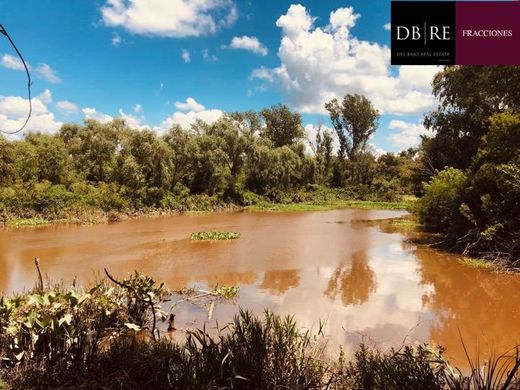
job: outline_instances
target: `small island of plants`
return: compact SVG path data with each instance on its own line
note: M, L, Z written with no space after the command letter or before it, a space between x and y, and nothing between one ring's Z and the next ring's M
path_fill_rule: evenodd
M222 231L199 231L191 234L190 239L196 241L223 241L239 239L240 238L240 234L236 232Z

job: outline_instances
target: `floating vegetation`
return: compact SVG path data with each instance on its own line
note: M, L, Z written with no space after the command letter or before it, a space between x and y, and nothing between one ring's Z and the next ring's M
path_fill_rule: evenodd
M216 241L234 240L240 238L240 234L236 232L216 231L199 231L201 232L192 233L190 237L191 240L202 241L209 241L207 240Z
M485 259L469 257L465 256L460 259L460 262L466 265L477 269L492 270L499 270L500 268L499 264L493 262Z

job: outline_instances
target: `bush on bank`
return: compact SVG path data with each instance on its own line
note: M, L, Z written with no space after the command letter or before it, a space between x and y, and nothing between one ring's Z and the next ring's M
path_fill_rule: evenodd
M419 217L427 230L442 233L446 240L445 245L466 255L485 258L494 261L499 261L511 268L520 268L520 115L504 113L493 116L490 120L490 130L482 139L480 148L473 160L471 167L464 171L453 168L446 168L433 177L430 182L424 185L424 195L417 204Z

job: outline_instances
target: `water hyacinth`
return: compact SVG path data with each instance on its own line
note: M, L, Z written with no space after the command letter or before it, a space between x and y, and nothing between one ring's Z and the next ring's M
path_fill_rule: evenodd
M192 233L190 237L191 240L200 241L219 241L232 240L240 238L240 234L236 232L218 231L199 231L201 232Z

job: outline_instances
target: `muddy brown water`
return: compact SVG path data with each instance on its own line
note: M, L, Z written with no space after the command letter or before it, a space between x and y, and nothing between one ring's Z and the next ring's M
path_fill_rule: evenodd
M471 355L478 348L484 354L491 350L502 351L520 342L520 277L473 269L458 262L456 257L411 243L405 232L390 228L377 220L402 216L404 212L346 209L318 212L290 213L257 213L245 212L172 216L131 220L114 224L87 226L56 226L0 230L0 291L8 293L31 287L35 281L34 257L39 257L45 272L54 280L69 282L76 276L81 284L95 280L105 267L120 277L135 269L150 275L174 288L189 286L210 287L217 285L236 285L240 287L239 297L233 302L216 305L210 326L229 322L240 306L261 314L266 307L277 313L294 315L302 327L317 330L319 321L325 321L325 333L330 346L342 345L349 351L362 342L384 348L405 343L430 342L446 346L446 355L462 364L465 360L460 340L462 336ZM202 308L179 306L176 325L180 329L201 327L208 315ZM203 230L239 231L241 239L227 242L194 242L189 239L190 233Z

